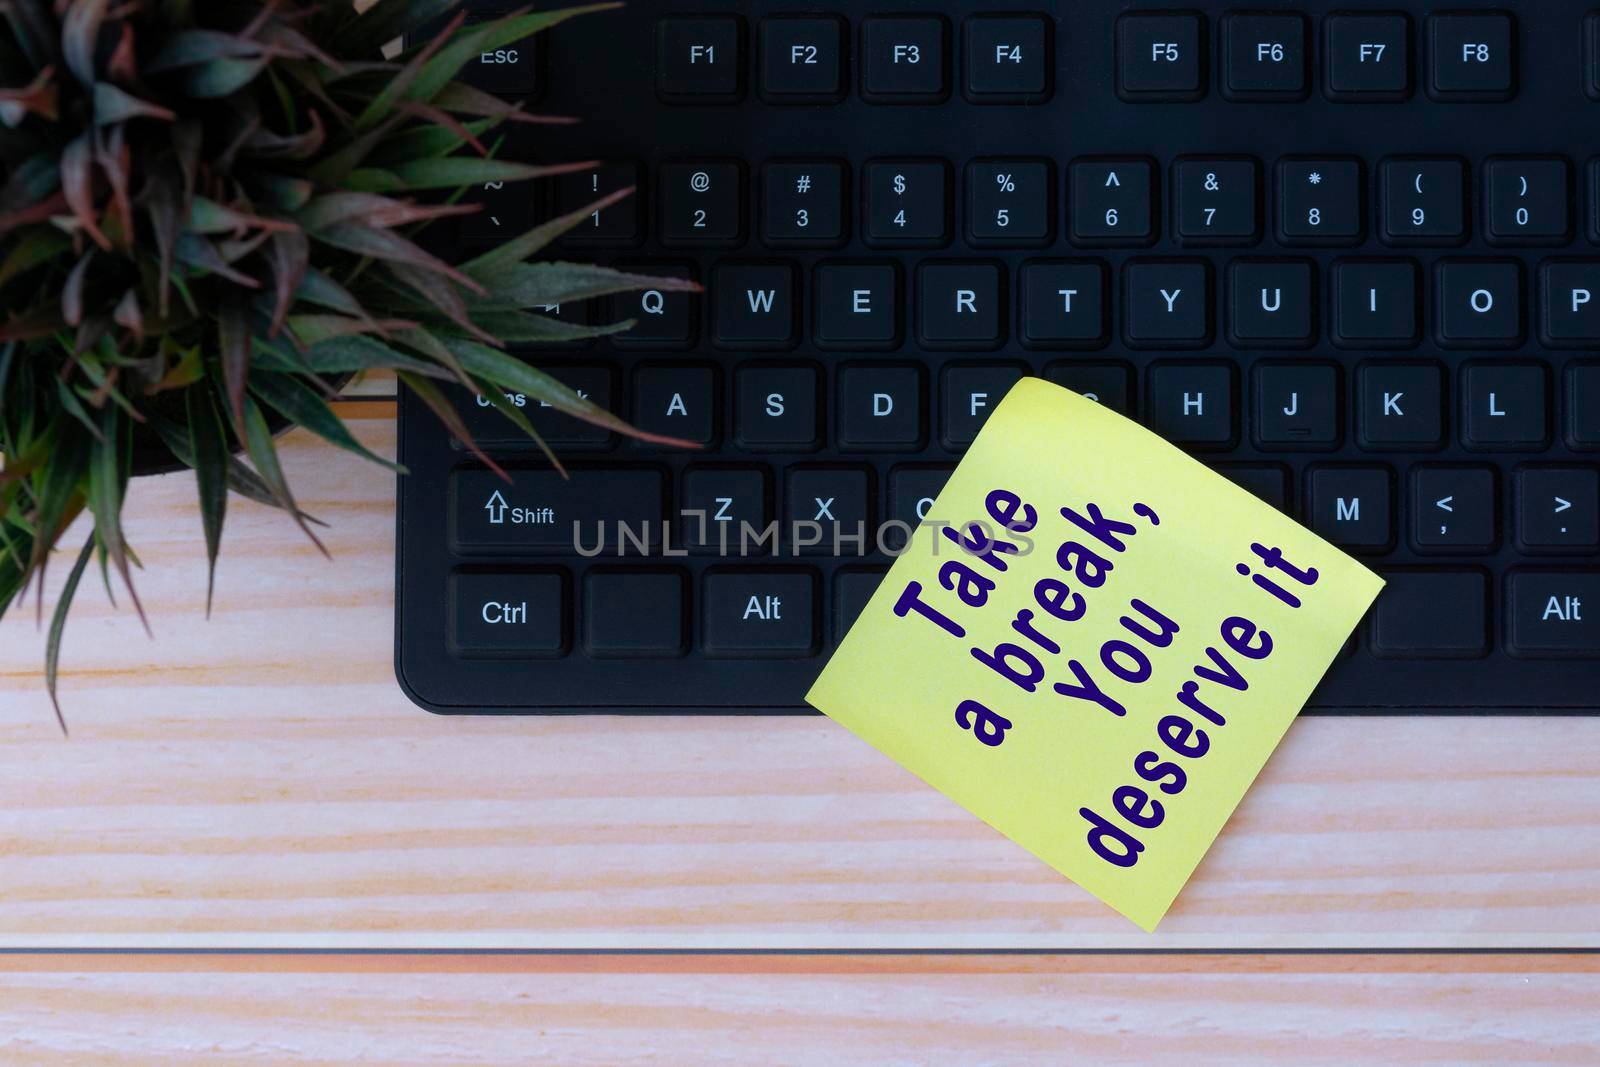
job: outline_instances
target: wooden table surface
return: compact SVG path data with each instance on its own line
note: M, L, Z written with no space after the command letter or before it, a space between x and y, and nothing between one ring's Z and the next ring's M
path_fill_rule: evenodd
M1087 1062L1372 1062L1600 1062L1600 718L1307 718L1296 724L1155 936L1145 934L845 731L821 718L444 718L413 708L392 680L393 477L297 433L282 448L301 503L330 523L328 563L276 512L232 503L213 619L205 621L202 539L188 474L137 482L126 518L155 641L87 576L65 638L62 693L72 737L59 735L40 681L42 639L29 612L13 611L0 634L0 1064L172 1062L204 1050L208 1062L840 1062L926 1062L935 1052L972 1063L1079 1054ZM368 445L393 452L392 403L379 399L344 405Z

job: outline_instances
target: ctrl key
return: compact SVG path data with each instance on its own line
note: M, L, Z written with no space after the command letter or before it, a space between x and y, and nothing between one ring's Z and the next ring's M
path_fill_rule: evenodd
M450 650L466 657L543 656L560 656L567 650L565 577L557 571L489 573L474 571L453 573L449 578L450 620Z
M800 657L811 655L816 645L815 576L805 571L729 571L710 571L704 578L702 606L702 639L706 656L777 656Z
M1508 647L1513 654L1523 656L1600 657L1600 571L1569 571L1513 571L1507 582L1508 618Z

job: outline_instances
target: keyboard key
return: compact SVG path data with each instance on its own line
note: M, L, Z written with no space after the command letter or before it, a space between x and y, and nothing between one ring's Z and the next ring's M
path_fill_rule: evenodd
M805 553L839 555L863 555L876 548L871 502L874 496L872 473L867 468L846 468L800 468L789 471L786 499L787 531L793 549Z
M912 467L897 467L891 472L890 482L891 522L903 524L907 529L914 532L922 522L958 522L960 517L937 515L933 509L937 497L953 472L953 467L916 466ZM892 528L885 533L890 548L898 551L904 547L905 539L892 536L897 532Z
M1315 531L1333 543L1354 548L1378 549L1387 547L1393 541L1390 472L1382 468L1344 467L1319 467L1308 472L1310 523Z
M656 85L658 94L666 101L702 103L737 100L743 95L743 21L739 17L674 17L661 19L657 27L657 50Z
M554 571L489 572L473 570L454 572L449 579L450 625L449 642L453 653L464 656L559 656L567 650L565 577Z
M661 202L661 239L663 244L678 246L737 245L742 241L744 230L744 198L742 165L730 162L663 163L659 171Z
M1419 466L1412 471L1411 486L1412 542L1421 550L1439 550L1487 552L1497 544L1497 505L1496 478L1492 468L1456 466Z
M1127 417L1134 416L1134 405L1131 367L1120 363L1086 363L1074 361L1054 362L1046 368L1044 377Z
M1496 160L1487 164L1484 180L1487 192L1486 235L1494 244L1564 244L1570 232L1570 203L1568 167L1565 161L1546 159Z
M1343 347L1401 347L1413 344L1418 340L1417 283L1415 264L1408 260L1378 260L1374 261L1342 261L1333 265L1334 341Z
M1466 166L1458 160L1389 160L1382 163L1383 202L1383 239L1389 244L1453 244L1465 240Z
M569 479L553 469L510 469L513 482L508 484L492 471L472 469L453 471L449 481L451 537L458 549L531 549L572 553L578 537L588 547L598 535L608 537L620 521L653 537L663 514L664 481L660 472L653 469L608 468L573 470Z
M504 96L520 98L536 96L542 91L543 57L541 53L545 35L536 34L494 49L481 51L475 61L469 61L462 71L461 79L477 89ZM466 22L469 27L497 16L499 12L480 10L469 13Z
M592 211L588 218L560 237L563 245L580 246L636 243L640 236L639 209L641 180L639 163L630 160L601 164L591 169L563 175L558 179L557 200L560 213L566 214L592 204L617 190L633 187L636 191L604 208Z
M844 93L844 21L837 16L773 17L764 19L760 26L761 48L761 95L774 103L816 103L840 100Z
M1439 263L1435 268L1436 290L1436 340L1443 347L1463 348L1508 347L1520 341L1523 334L1521 266L1514 261L1481 261L1454 260Z
M1507 639L1508 651L1522 655L1591 656L1600 655L1600 570L1539 571L1512 571L1506 582Z
M947 22L941 17L875 17L864 20L862 32L862 53L863 59L862 96L869 101L883 103L932 103L942 99L948 92L947 74Z
M584 650L595 658L671 657L681 655L686 647L685 575L680 571L621 571L599 570L586 574L583 610Z
M748 447L790 450L809 450L817 445L819 418L817 372L811 367L745 366L736 371L735 395L736 399L735 426L740 443Z
M1252 161L1228 160L1182 160L1174 166L1174 188L1177 201L1175 215L1177 235L1187 244L1250 244L1259 236L1257 165Z
M922 368L918 366L855 365L842 368L837 377L838 399L838 420L840 443L846 447L872 450L883 449L916 449L925 438Z
M881 570L843 570L837 576L835 583L834 643L843 641L850 628L866 607L880 584L885 572Z
M1152 206L1154 199L1153 167L1148 160L1109 160L1105 161L1077 161L1070 165L1068 194L1072 240L1076 243L1093 245L1148 244L1155 238Z
M1357 244L1364 232L1362 202L1362 170L1359 162L1352 160L1285 160L1278 164L1279 206L1278 232L1280 240L1287 244Z
M980 16L969 18L965 28L966 50L966 95L974 102L1017 102L1038 103L1047 98L1050 86L1050 22L1038 16L1019 15L1015 16Z
M1312 263L1304 260L1236 260L1229 266L1229 338L1237 344L1309 345L1315 337Z
M1026 346L1041 348L1098 347L1107 340L1107 267L1101 262L1034 260L1020 267L1018 288L1021 302L1021 340Z
M716 438L718 431L717 406L715 402L715 372L710 366L646 365L634 371L632 423L641 430L710 445Z
M1223 464L1216 467L1217 472L1278 510L1287 512L1289 507L1288 474L1280 465L1255 465Z
M1379 595L1373 612L1372 648L1382 658L1473 658L1488 652L1488 617L1489 581L1480 570L1457 571L1391 571L1384 574L1386 585Z
M855 263L826 263L816 267L813 302L814 339L818 345L826 347L891 347L898 343L901 329L899 267L892 263Z
M846 180L844 164L825 161L795 161L766 164L762 169L763 202L762 207L762 239L773 247L825 247L841 243L846 235Z
M1204 25L1202 16L1191 14L1137 14L1120 15L1116 24L1117 48L1117 93L1129 101L1195 100L1204 96L1206 79Z
M966 229L969 242L978 245L1021 247L1048 244L1053 237L1052 201L1054 188L1050 165L1042 161L1012 160L976 160L966 167Z
M464 241L496 243L521 235L532 227L536 212L536 194L534 185L527 182L491 181L475 187L463 198L463 202L479 204L479 212L460 218L459 235Z
M1225 95L1231 99L1247 100L1266 99L1295 99L1305 95L1307 88L1307 32L1304 18L1296 14L1230 14L1223 16L1221 28Z
M1225 446L1232 443L1236 435L1233 392L1233 369L1226 365L1190 363L1155 364L1148 372L1149 399L1148 418L1151 429L1170 442L1198 447Z
M1515 447L1521 449L1544 447L1547 435L1547 369L1541 364L1477 364L1468 366L1462 373L1463 443L1470 448Z
M1254 370L1255 415L1254 430L1258 445L1269 450L1272 446L1327 447L1337 444L1340 436L1338 367L1330 364L1258 364Z
M723 555L737 555L770 551L771 543L759 541L769 523L767 475L763 469L745 468L691 467L683 475L683 496L676 526L682 530L681 542L694 550L714 550Z
M984 422L1010 389L1025 373L1023 368L1013 364L988 364L945 367L944 371L942 437L946 448L959 451L975 439Z
M625 348L681 348L690 345L696 338L699 315L697 295L691 292L647 289L640 291L616 294L610 298L610 314L613 322L632 318L636 323L628 332L611 337L611 344ZM616 269L652 276L694 278L692 264L654 262L614 263Z
M866 164L863 177L866 193L867 237L871 243L894 246L936 246L948 242L950 235L949 210L949 166L943 162L879 161Z
M1600 364L1573 364L1567 371L1567 390L1568 434L1571 441L1579 447L1600 446Z
M1133 261L1124 266L1124 334L1128 346L1138 348L1198 348L1208 344L1212 335L1208 264L1203 261Z
M1600 100L1600 12L1594 12L1586 16L1584 23L1584 76L1585 90L1592 100Z
M1443 433L1442 407L1443 377L1441 369L1433 364L1398 364L1376 362L1363 365L1358 372L1357 419L1360 442L1364 448L1406 450L1435 447L1442 443Z
M1343 14L1329 16L1325 23L1325 61L1327 65L1327 93L1335 99L1398 100L1409 96L1411 90L1409 24L1406 16L1398 14Z
M1514 32L1511 15L1501 12L1431 15L1428 20L1430 63L1429 95L1439 99L1492 100L1509 99L1515 89Z
M555 445L602 446L611 442L612 434L608 429L555 410L549 403L531 395L513 392L505 395L512 406L526 415L534 428L547 443ZM452 390L457 410L478 445L533 444L525 431L504 416L482 394L471 394L463 390ZM601 366L547 366L542 369L560 383L606 410L614 410L611 369Z
M1003 339L1004 314L1001 306L1002 268L994 263L925 262L918 267L916 293L919 340L928 347L996 348Z
M1541 338L1546 345L1566 347L1600 347L1600 300L1595 299L1600 290L1600 261L1551 261L1541 267Z
M810 655L816 644L815 576L807 571L741 571L708 571L703 580L702 607L702 635L704 651L711 656L767 655L788 656Z
M724 261L713 270L711 287L715 312L714 340L720 347L777 348L789 347L798 341L798 303L796 296L797 277L795 267L787 263L741 263Z
M1517 476L1518 492L1519 542L1527 548L1592 549L1600 546L1600 469L1592 467L1541 467L1522 469Z

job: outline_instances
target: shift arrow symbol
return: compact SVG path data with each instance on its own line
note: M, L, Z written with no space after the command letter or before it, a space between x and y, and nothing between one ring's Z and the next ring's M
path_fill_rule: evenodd
M1453 508L1450 503L1453 501L1453 494L1436 501L1436 507L1453 513Z
M1554 498L1556 505L1554 509L1554 513L1560 513L1569 509L1573 506L1571 502L1556 495Z
M483 507L489 514L489 523L494 524L503 524L504 514L508 504L500 491L496 490Z

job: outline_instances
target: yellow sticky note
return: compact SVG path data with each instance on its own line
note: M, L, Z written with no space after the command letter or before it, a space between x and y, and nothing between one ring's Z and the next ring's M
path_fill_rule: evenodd
M808 701L1143 927L1153 931L1382 585L1382 580L1330 544L1141 427L1092 401L1039 379L1023 379L1001 402L810 692Z

